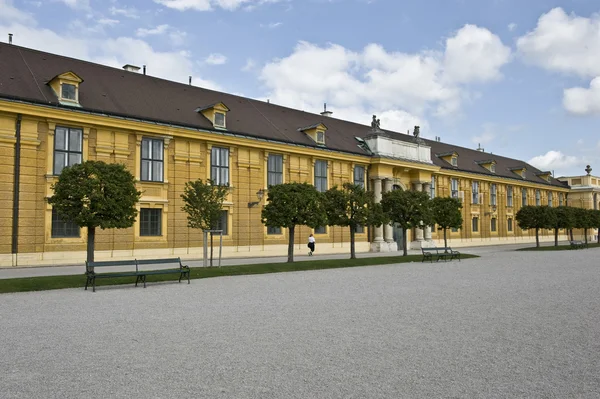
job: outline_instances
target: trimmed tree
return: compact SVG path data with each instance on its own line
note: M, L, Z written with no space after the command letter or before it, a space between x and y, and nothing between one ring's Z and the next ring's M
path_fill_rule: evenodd
M558 235L559 229L567 229L567 233L573 226L573 208L566 206L560 206L556 208L552 208L552 212L555 214L555 218L553 220L554 224L552 227L554 230L554 234L555 246L558 246Z
M67 221L72 221L80 227L86 227L88 231L87 242L87 262L94 262L94 257L95 232L97 227L104 229L115 228L120 229L132 227L138 214L136 206L142 193L136 189L134 176L127 170L123 164L109 164L99 161L87 161L83 163L64 168L61 173L57 182L52 185L54 193L48 200L60 217Z
M462 227L463 221L461 209L462 209L462 203L457 198L441 197L435 197L432 201L431 206L432 204L433 220L443 230L444 238L444 246L448 248L447 241L447 229L451 228L455 228L457 229Z
M591 212L591 216L593 227L594 228L598 229L597 240L597 241L600 245L600 210L592 210Z
M407 230L413 228L420 228L433 224L433 217L431 209L431 201L427 192L395 190L384 193L381 203L383 210L391 222L399 224L403 232L403 255L407 257Z
M341 189L335 186L324 193L324 205L329 225L349 227L350 231L350 239L351 259L356 259L355 246L355 234L358 226L381 226L385 221L385 217L380 204L375 203L374 193L369 191L365 191L363 187L349 183L344 183Z
M295 230L296 226L302 225L314 228L327 225L327 220L322 201L322 193L318 192L315 187L307 183L288 183L271 186L269 187L267 200L268 202L261 212L262 223L268 227L276 227L287 228L289 232L288 253L288 263L294 262L294 250Z
M573 208L574 222L574 228L584 229L584 240L587 245L588 242L588 229L593 228L595 223L593 219L593 210L591 210L580 208Z
M515 216L515 218L521 229L535 229L536 247L539 247L539 230L543 228L553 228L552 217L553 213L548 206L525 206L520 209Z
M222 215L222 205L229 191L229 186L214 185L210 180L203 182L201 178L197 180L185 183L184 191L181 197L184 201L184 205L181 209L187 213L188 227L197 229L206 230L216 229ZM211 231L210 236L211 240L210 245L210 266L213 267L213 234Z

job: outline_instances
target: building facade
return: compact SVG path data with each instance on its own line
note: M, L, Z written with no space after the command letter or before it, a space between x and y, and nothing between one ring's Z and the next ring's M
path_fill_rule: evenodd
M219 227L224 233L224 256L235 257L284 255L287 250L287 230L264 227L259 216L270 185L291 182L309 182L322 191L349 181L374 191L377 201L387 191L398 189L427 191L432 196L458 197L463 203L463 228L449 232L451 246L529 242L535 240L533 232L520 230L513 217L523 205L563 206L572 195L567 184L521 161L419 137L418 129L411 135L382 130L376 118L369 126L336 119L328 112L315 114L151 77L129 66L122 70L6 44L0 44L0 208L0 267L48 264L80 264L85 258L86 231L60 219L47 202L62 168L87 160L124 163L135 176L142 197L138 205L139 216L133 228L96 232L96 259L165 257L200 258L202 254L202 232L188 228L181 195L186 182L201 178L231 187ZM296 250L305 251L307 235L314 232L319 253L349 252L349 229L325 225L315 230L300 226L296 233ZM392 225L375 228L367 226L356 233L357 251L398 251L402 244L401 230ZM413 248L443 243L443 234L433 226L409 232L408 243ZM553 240L552 232L544 232L541 240Z

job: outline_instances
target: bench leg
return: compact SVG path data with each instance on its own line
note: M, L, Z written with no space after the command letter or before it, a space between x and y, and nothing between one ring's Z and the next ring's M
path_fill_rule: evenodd
M92 278L93 292L95 292L96 285L96 281L95 277Z
M143 275L142 278L144 286L145 289L146 287L146 275Z
M86 276L86 280L85 289L86 290L88 289L89 279L90 281L89 276Z

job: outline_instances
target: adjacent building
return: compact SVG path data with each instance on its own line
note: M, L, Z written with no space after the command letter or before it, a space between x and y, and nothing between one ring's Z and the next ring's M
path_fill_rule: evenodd
M523 205L563 205L571 197L569 184L522 161L420 137L417 127L410 135L386 130L375 117L363 125L337 119L328 110L318 115L265 102L148 76L146 70L130 65L119 69L7 44L0 44L0 210L0 266L81 263L85 258L86 231L60 218L46 200L52 193L51 187L64 167L88 160L124 163L135 176L142 194L138 219L132 229L97 231L96 259L169 256L202 257L202 233L188 227L180 196L186 182L200 178L231 187L219 227L224 233L225 256L236 257L282 255L286 252L287 230L280 228L266 228L259 219L269 186L289 182L310 182L321 192L347 181L362 185L380 198L384 192L397 189L426 191L432 196L458 197L463 203L464 226L449 233L451 246L528 242L534 240L533 232L520 230L513 217ZM296 234L298 250L305 250L307 236L314 232L320 253L348 252L350 235L347 228L324 226L314 230L302 226ZM390 224L377 228L366 226L357 231L357 251L398 251L402 244L401 230ZM413 248L440 243L443 235L432 226L409 232L408 243ZM542 239L552 240L552 232L544 232Z

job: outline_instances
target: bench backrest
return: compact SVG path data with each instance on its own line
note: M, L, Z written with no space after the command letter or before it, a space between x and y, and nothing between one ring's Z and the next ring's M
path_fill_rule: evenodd
M175 258L153 259L137 259L135 260L138 266L141 265L165 264L175 263L180 267L182 266L181 261L179 257Z
M436 247L431 247L429 248L423 247L421 248L423 252L428 251L433 251L439 249Z
M85 262L86 266L86 271L93 271L94 268L98 267L121 266L135 266L137 271L137 265L135 261L136 260L119 260L115 261L99 261L89 262L87 261Z

